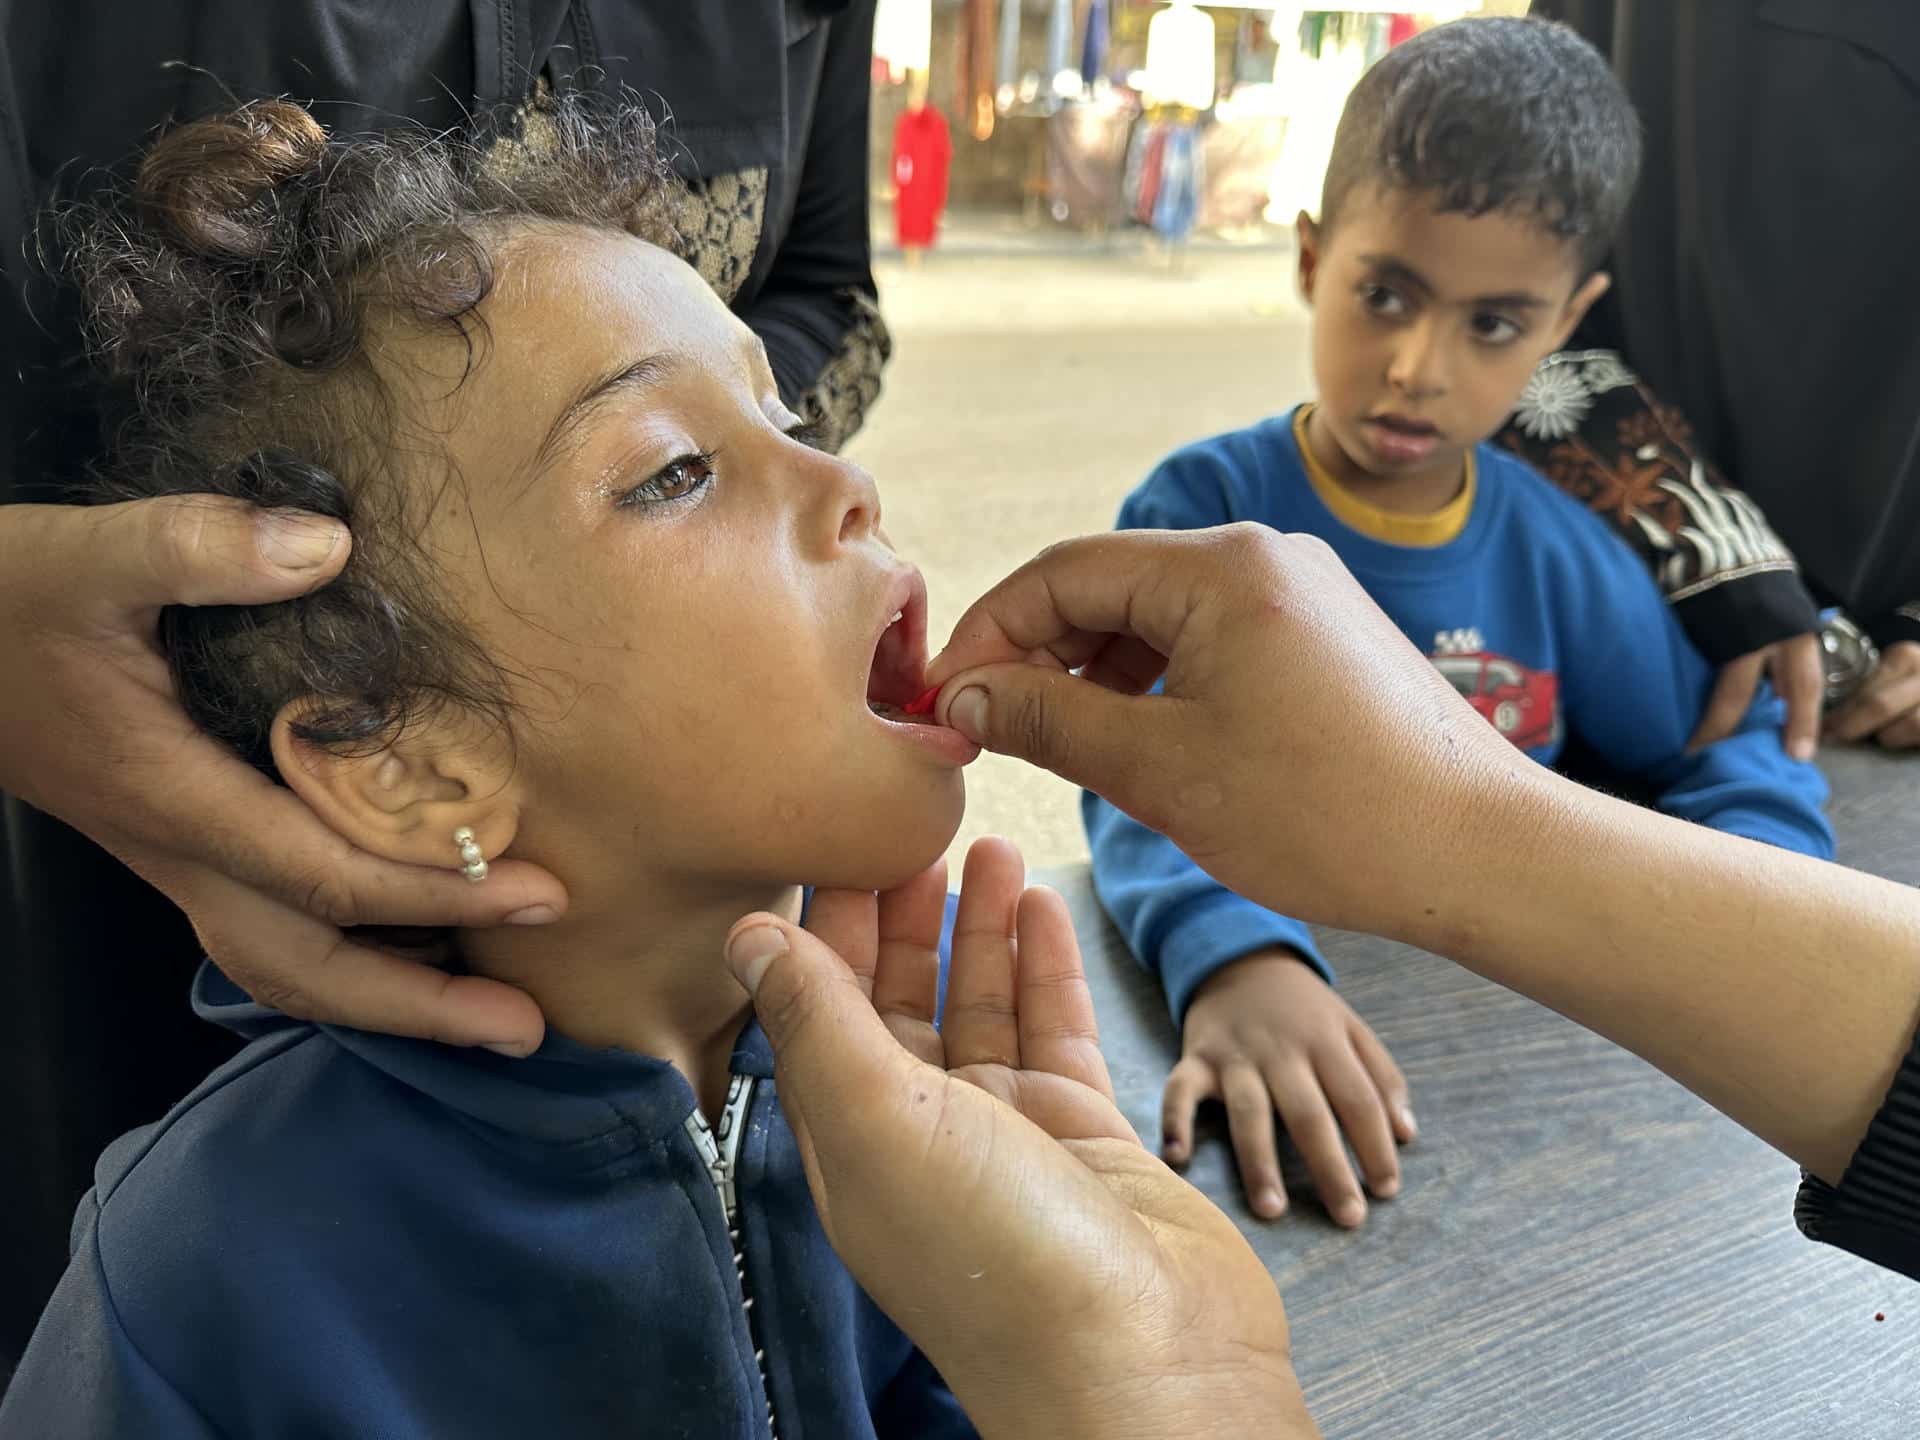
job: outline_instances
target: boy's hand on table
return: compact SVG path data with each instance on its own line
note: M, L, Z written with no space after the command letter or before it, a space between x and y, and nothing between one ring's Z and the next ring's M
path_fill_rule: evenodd
M1880 665L1856 693L1827 717L1827 735L1834 740L1850 741L1874 738L1886 749L1920 748L1920 645L1910 641L1893 642L1883 653Z
M1821 731L1825 687L1824 660L1819 636L1811 632L1794 636L1728 662L1720 671L1706 710L1688 748L1696 751L1734 735L1749 710L1763 676L1768 677L1788 708L1782 742L1788 754L1799 761L1813 760Z
M1236 1155L1251 1208L1263 1218L1276 1219L1288 1209L1276 1145L1275 1111L1308 1165L1321 1201L1337 1223L1350 1228L1363 1224L1368 1208L1342 1141L1342 1130L1358 1156L1370 1192L1383 1200L1397 1193L1400 1181L1396 1144L1413 1141L1416 1131L1404 1077L1379 1039L1313 969L1290 950L1274 949L1247 955L1217 970L1196 992L1187 1009L1183 1030L1183 1057L1169 1076L1163 1100L1164 1157L1181 1165L1191 1156L1194 1113L1203 1099L1224 1101Z
M211 496L175 496L101 507L14 505L0 507L0 753L0 787L74 826L162 891L187 914L212 959L255 999L295 1016L524 1054L539 1046L544 1024L536 1003L521 990L481 977L454 975L354 940L342 931L360 925L424 927L546 923L565 910L566 892L551 874L524 862L498 861L484 886L466 883L449 842L447 869L396 864L357 850L331 831L294 796L201 732L179 705L157 637L158 615L168 605L257 605L294 598L329 583L345 564L351 544L345 527L317 516L265 511Z

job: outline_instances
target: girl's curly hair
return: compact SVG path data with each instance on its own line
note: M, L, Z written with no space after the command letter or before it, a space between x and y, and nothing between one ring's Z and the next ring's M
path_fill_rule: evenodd
M264 99L172 129L145 151L132 184L56 217L56 232L86 305L91 344L110 374L130 386L135 408L86 497L96 503L200 492L318 513L347 522L355 543L342 575L304 598L264 607L171 607L162 614L161 636L182 702L196 722L271 775L270 727L285 704L311 697L294 733L315 744L344 748L379 746L437 707L454 704L508 725L506 676L444 602L431 558L414 537L451 473L419 464L364 347L375 315L460 336L473 366L480 305L494 283L489 244L513 223L555 222L623 231L680 254L680 185L659 153L653 121L632 101L573 94L482 117L456 135L399 132L335 139L296 103Z

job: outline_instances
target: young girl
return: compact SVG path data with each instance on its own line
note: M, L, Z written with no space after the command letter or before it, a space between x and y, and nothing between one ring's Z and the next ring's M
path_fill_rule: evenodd
M108 497L211 490L346 519L355 551L340 580L303 600L263 609L171 609L161 623L183 701L199 722L290 787L351 843L394 860L457 867L484 885L488 859L512 850L560 876L572 900L559 924L454 936L458 965L526 988L549 1017L549 1041L528 1060L292 1021L250 1001L209 964L196 982L196 1008L254 1041L162 1121L110 1148L76 1222L73 1259L0 1412L7 1436L937 1436L974 1433L937 1375L857 1288L828 1247L773 1091L771 1056L719 954L729 923L748 910L798 911L802 883L874 891L906 883L938 859L958 825L970 742L904 714L925 668L925 587L885 541L872 480L807 443L755 339L674 253L675 192L643 113L566 101L508 148L421 138L333 141L296 105L267 101L179 128L146 154L130 199L68 226L102 348L136 401ZM923 942L932 975L941 886Z

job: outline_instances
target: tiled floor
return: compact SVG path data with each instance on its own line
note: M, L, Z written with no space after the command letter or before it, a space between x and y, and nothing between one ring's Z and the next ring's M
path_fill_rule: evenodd
M890 260L879 265L882 304L897 341L884 395L848 452L877 475L891 537L928 575L936 647L970 599L1053 539L1108 527L1120 500L1158 458L1183 441L1242 425L1304 397L1307 388L1306 313L1294 295L1289 253L1265 250L1190 254L1180 274L1148 255L933 258L915 270ZM1051 775L985 756L970 770L970 805L954 855L980 833L1013 837L1035 867L1085 858L1074 790Z

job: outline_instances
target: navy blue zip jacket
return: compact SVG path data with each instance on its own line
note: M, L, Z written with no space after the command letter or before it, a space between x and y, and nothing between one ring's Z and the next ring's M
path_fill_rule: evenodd
M860 1290L828 1244L809 1196L798 1149L774 1095L772 1050L756 1024L739 1038L726 1117L709 1130L686 1083L667 1062L622 1051L592 1051L554 1035L528 1060L292 1020L254 1004L209 962L195 981L195 1009L252 1040L162 1120L111 1145L75 1221L72 1258L0 1409L5 1440L351 1437L355 1440L603 1436L939 1439L976 1433L930 1364Z

